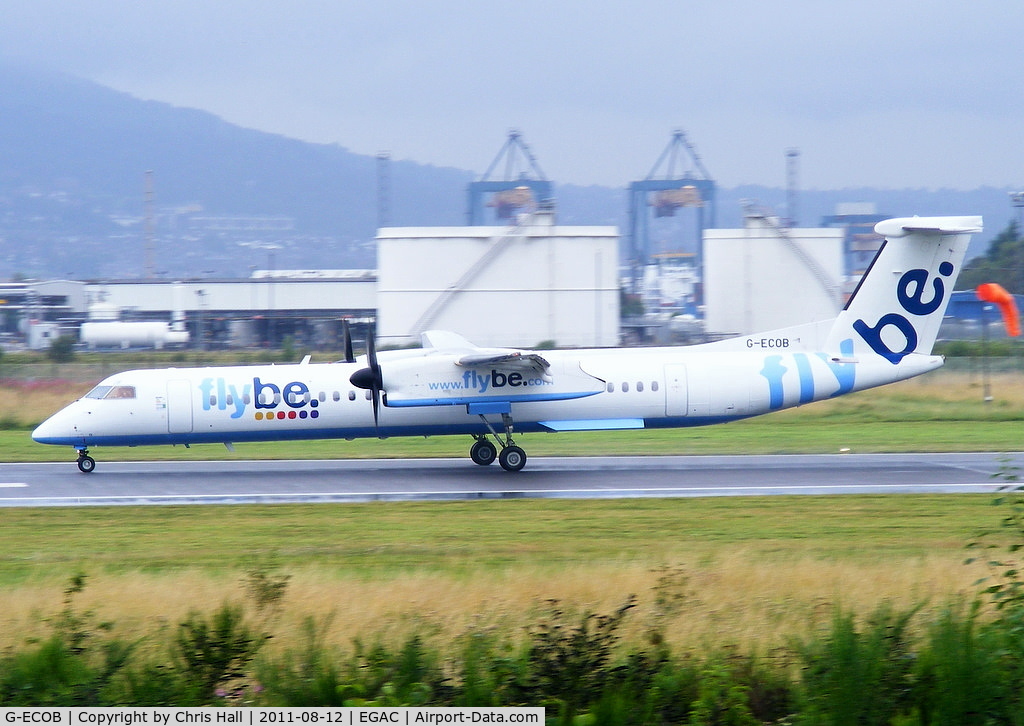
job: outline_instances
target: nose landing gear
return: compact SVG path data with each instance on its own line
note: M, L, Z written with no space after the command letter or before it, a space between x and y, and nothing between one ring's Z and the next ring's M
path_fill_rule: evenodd
M87 448L83 448L78 450L77 466L82 473L91 473L95 469L96 463L94 459L90 456Z

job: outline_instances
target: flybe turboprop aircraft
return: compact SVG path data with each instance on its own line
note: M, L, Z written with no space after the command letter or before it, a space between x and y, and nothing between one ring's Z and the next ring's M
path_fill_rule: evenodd
M82 398L47 419L32 433L35 442L75 447L81 472L94 471L90 447L214 443L279 440L464 434L474 438L469 457L480 466L496 461L507 471L521 471L528 457L512 438L518 433L700 426L741 419L905 379L938 368L944 359L930 354L971 235L982 230L981 217L916 217L885 220L874 229L886 239L846 306L835 319L688 347L535 351L476 347L457 334L441 331L424 332L422 349L377 352L370 334L365 355L354 358L346 329L346 360L332 363L311 363L308 356L300 364L127 371L108 377Z

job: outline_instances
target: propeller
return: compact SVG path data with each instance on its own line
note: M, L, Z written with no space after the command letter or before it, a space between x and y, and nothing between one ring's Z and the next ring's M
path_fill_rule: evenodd
M369 366L356 371L350 376L350 383L354 386L366 390L372 391L373 414L375 426L378 426L380 397L383 386L382 374L375 348L375 329L372 325L368 330L367 341L367 358Z
M351 363L355 362L352 343L350 327L349 322L347 318L342 318L342 323L344 344L345 360L346 363Z

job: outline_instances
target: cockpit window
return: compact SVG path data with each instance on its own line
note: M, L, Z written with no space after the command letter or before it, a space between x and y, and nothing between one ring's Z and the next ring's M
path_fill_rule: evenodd
M107 393L109 393L113 387L111 386L106 386L100 385L95 387L85 395L85 398L96 399L101 399L105 397Z
M136 398L136 390L134 386L107 386L101 385L96 387L86 394L85 398L96 399L132 399Z
M105 399L134 399L136 396L136 390L134 386L114 386L104 398Z

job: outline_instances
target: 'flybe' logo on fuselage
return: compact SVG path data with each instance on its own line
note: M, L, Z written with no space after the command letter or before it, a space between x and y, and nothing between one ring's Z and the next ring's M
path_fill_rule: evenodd
M475 370L465 371L461 379L427 382L427 388L432 391L471 391L482 394L494 389L543 386L554 385L553 381L538 377L528 377L516 371L505 373L492 369L490 373L479 373Z
M870 325L860 318L853 322L853 328L875 352L895 365L917 348L919 339L917 330L911 320L904 314L897 312L891 312L881 316L874 325ZM903 311L911 315L921 317L929 315L939 309L944 302L946 290L944 282L938 275L931 280L931 292L927 291L929 274L928 270L918 268L904 272L897 284L897 299ZM883 331L890 326L902 336L903 344L902 349L894 350L882 337ZM939 265L939 274L943 277L950 277L955 269L952 263L945 261Z
M251 384L247 382L239 386L222 378L204 378L198 386L202 396L202 407L205 412L214 409L231 411L231 418L241 418L250 404L256 408L256 419L317 418L319 414L316 410L319 401L311 396L308 386L302 382L294 381L280 385L264 382L258 377L254 377Z

